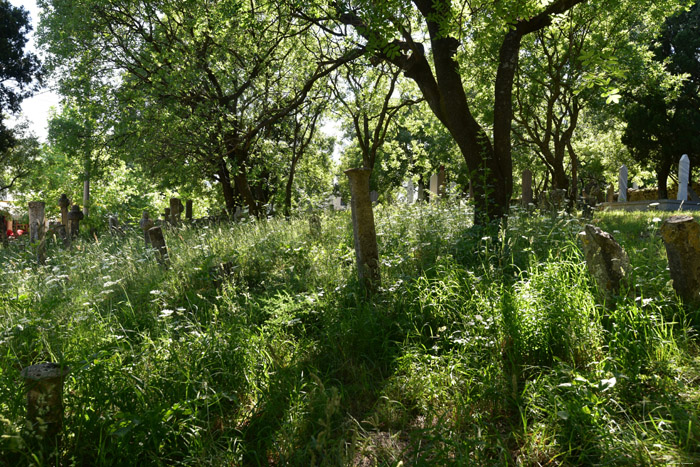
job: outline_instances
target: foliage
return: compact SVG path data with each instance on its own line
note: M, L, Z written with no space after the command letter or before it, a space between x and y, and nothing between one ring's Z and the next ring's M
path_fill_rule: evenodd
M12 465L44 462L49 454L30 448L33 439L23 426L24 399L16 384L21 367L49 359L71 365L64 393L66 415L60 461L64 463L114 465L129 463L201 465L206 464L478 464L535 463L592 464L698 462L698 433L697 337L664 278L665 263L655 213L605 214L594 220L617 237L630 255L640 297L621 298L616 309L604 312L598 307L576 238L582 224L576 218L513 213L505 225L473 227L470 211L448 204L378 207L376 219L384 288L372 298L365 297L355 277L349 212L322 215L322 235L312 237L306 219L200 225L166 232L172 267L162 270L135 230L121 237L80 239L67 251L50 242L48 263L41 267L17 242L1 252L0 407L1 459Z

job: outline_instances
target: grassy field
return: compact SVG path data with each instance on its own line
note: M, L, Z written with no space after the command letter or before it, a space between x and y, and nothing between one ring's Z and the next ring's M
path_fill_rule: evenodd
M685 310L674 296L659 230L663 216L654 213L598 214L592 222L612 233L629 254L633 268L630 285L612 308L601 303L585 266L577 235L585 221L567 216L515 215L501 228L472 228L469 211L452 205L380 207L375 212L380 249L382 289L367 297L355 279L350 212L324 214L322 236L311 236L307 219L214 225L166 232L172 267L163 270L135 231L124 238L105 236L77 241L69 252L50 245L47 265L36 266L31 249L0 249L0 460L6 465L447 465L638 465L700 462L700 361L698 349L698 310ZM72 369L64 388L65 420L59 458L41 450L25 427L25 403L20 374L22 367L45 361L61 362Z

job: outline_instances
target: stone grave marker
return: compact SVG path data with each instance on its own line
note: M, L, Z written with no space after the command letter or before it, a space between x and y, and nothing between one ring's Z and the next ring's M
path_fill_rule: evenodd
M184 209L184 206L179 198L170 198L170 218L172 226L178 226L180 223L182 213Z
M45 443L49 443L48 448L52 448L51 444L55 443L61 432L64 412L62 399L64 380L69 372L68 368L55 363L43 363L25 367L21 372L25 387L27 400L27 420L35 434L40 436Z
M145 246L148 247L150 243L149 229L153 227L155 223L149 218L149 213L146 209L142 214L142 218L140 220L139 225L142 230L144 237Z
M439 177L437 174L433 174L430 178L430 200L433 201L437 201L439 194Z
M78 205L74 204L71 208L71 210L68 214L68 220L70 225L69 232L69 237L77 237L79 232L79 223L84 217L83 213Z
M151 244L158 254L158 260L161 265L168 267L169 263L169 258L167 246L164 237L162 229L160 226L155 226L148 230L150 241Z
M186 200L185 207L185 217L190 223L193 219L193 200L189 199L191 200Z
M666 249L670 273L675 291L685 303L695 306L700 305L700 225L692 216L684 215L677 215L669 218L661 225L660 232Z
M413 181L409 178L406 183L406 200L407 204L413 204L415 199L415 187Z
M688 155L684 154L681 158L679 164L679 172L678 179L679 181L677 195L677 200L684 201L688 201L688 188L690 173L690 163Z
M615 297L619 292L630 269L629 259L623 248L617 243L612 235L595 226L587 224L584 229L579 235L582 241L587 268L597 285L599 291L609 306L615 302Z
M627 202L628 175L628 170L625 164L621 166L619 173L619 177L618 202Z
M606 201L609 203L613 203L614 201L614 187L611 183L608 187L606 195Z
M65 226L68 230L68 213L70 204L70 200L68 199L65 193L60 196L58 202L61 212L61 224Z

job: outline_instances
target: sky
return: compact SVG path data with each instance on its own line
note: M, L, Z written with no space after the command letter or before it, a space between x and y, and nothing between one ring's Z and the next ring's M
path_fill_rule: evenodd
M42 141L46 141L47 131L47 122L50 108L58 106L59 100L59 96L48 88L44 88L36 93L33 97L24 100L22 104L22 110L21 115L8 119L9 126L12 126L20 121L25 119L29 121L31 131ZM39 16L39 10L34 0L10 0L10 3L15 6L22 6L29 12L32 23L33 29L29 42L26 49L36 53L36 48L33 36L37 28Z

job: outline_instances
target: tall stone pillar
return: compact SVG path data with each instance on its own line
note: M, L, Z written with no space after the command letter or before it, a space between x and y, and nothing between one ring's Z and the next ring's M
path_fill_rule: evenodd
M185 216L187 220L191 222L193 219L193 200L189 199L191 200L186 200L185 207Z
M679 164L679 182L677 196L677 200L687 201L688 197L688 188L690 173L690 163L688 155L684 154L681 158Z
M345 171L350 181L352 218L358 275L359 279L369 291L375 290L380 284L380 277L377 241L372 206L370 198L369 181L371 169L367 168L358 168Z
M618 202L627 202L628 175L628 170L625 164L620 168L619 175L619 183L618 198Z

